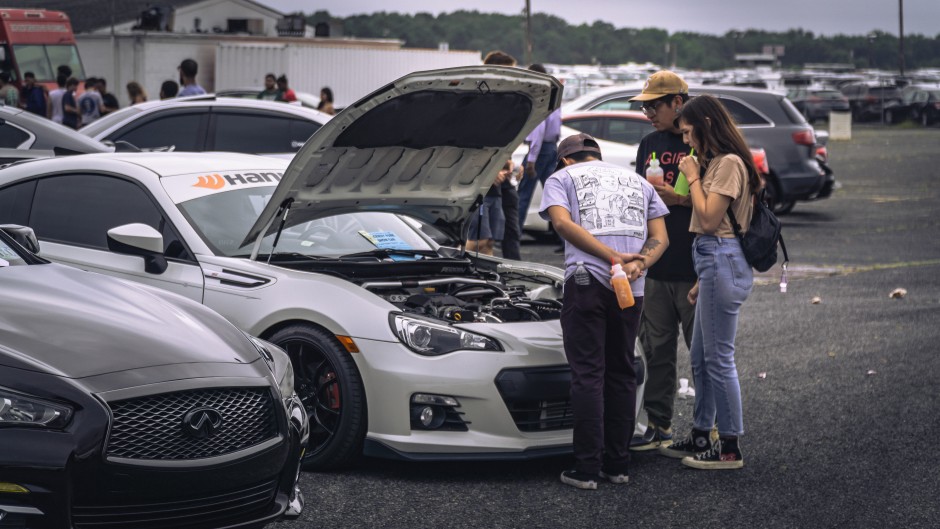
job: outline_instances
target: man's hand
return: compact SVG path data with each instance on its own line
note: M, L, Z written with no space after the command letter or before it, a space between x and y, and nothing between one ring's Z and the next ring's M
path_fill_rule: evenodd
M660 197L667 206L679 205L683 203L685 197L675 194L674 187L668 184L666 184L659 186L653 186Z
M619 263L626 274L629 281L633 281L640 277L646 268L645 257L639 254L618 252L616 257L613 260L613 265Z
M524 177L530 177L534 178L536 175L535 162L527 162L525 166Z
M687 296L687 298L690 304L694 305L696 304L699 292L699 284L697 280L695 285L691 288Z

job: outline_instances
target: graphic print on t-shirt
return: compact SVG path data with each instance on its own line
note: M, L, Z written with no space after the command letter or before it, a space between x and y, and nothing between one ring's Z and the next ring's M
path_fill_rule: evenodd
M623 235L645 239L646 216L645 211L645 201L641 183L638 175L613 167L588 166L571 168L567 171L577 192L580 224L583 228L593 235Z

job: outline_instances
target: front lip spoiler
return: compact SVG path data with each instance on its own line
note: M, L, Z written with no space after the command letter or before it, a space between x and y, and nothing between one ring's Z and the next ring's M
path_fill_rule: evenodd
M468 453L405 453L390 447L379 441L366 439L363 446L363 452L366 456L404 461L420 462L441 461L459 462L464 461L525 461L551 457L571 455L574 447L570 444L551 447L528 449L522 451L508 452Z

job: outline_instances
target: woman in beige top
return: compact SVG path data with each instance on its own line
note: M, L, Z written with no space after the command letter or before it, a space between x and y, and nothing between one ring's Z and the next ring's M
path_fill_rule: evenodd
M695 309L690 355L696 390L692 432L686 439L660 449L662 454L682 459L685 465L702 469L730 469L743 467L743 460L738 441L744 430L740 388L734 356L734 344L739 310L751 291L753 276L731 227L727 212L731 206L741 226L748 226L752 212L752 193L760 188L761 181L747 145L724 106L715 97L704 95L691 99L683 108L677 120L684 141L695 149L700 159L688 155L680 162L679 168L688 178L693 209L690 230L697 235L693 244L693 259L698 280L688 296ZM712 443L708 434L717 421L719 440Z

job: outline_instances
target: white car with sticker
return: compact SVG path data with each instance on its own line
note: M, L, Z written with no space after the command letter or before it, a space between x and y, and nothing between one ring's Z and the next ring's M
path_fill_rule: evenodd
M570 372L565 358L559 321L563 271L552 266L468 254L460 248L461 230L502 166L530 130L560 104L561 86L554 78L515 68L467 67L410 74L346 109L317 132L291 161L232 153L130 153L90 155L34 161L0 170L0 222L32 225L41 242L41 254L51 260L171 290L206 304L243 329L284 347L294 363L297 390L310 416L311 430L306 459L308 468L339 467L361 454L417 460L522 459L571 452L572 419L569 398Z

